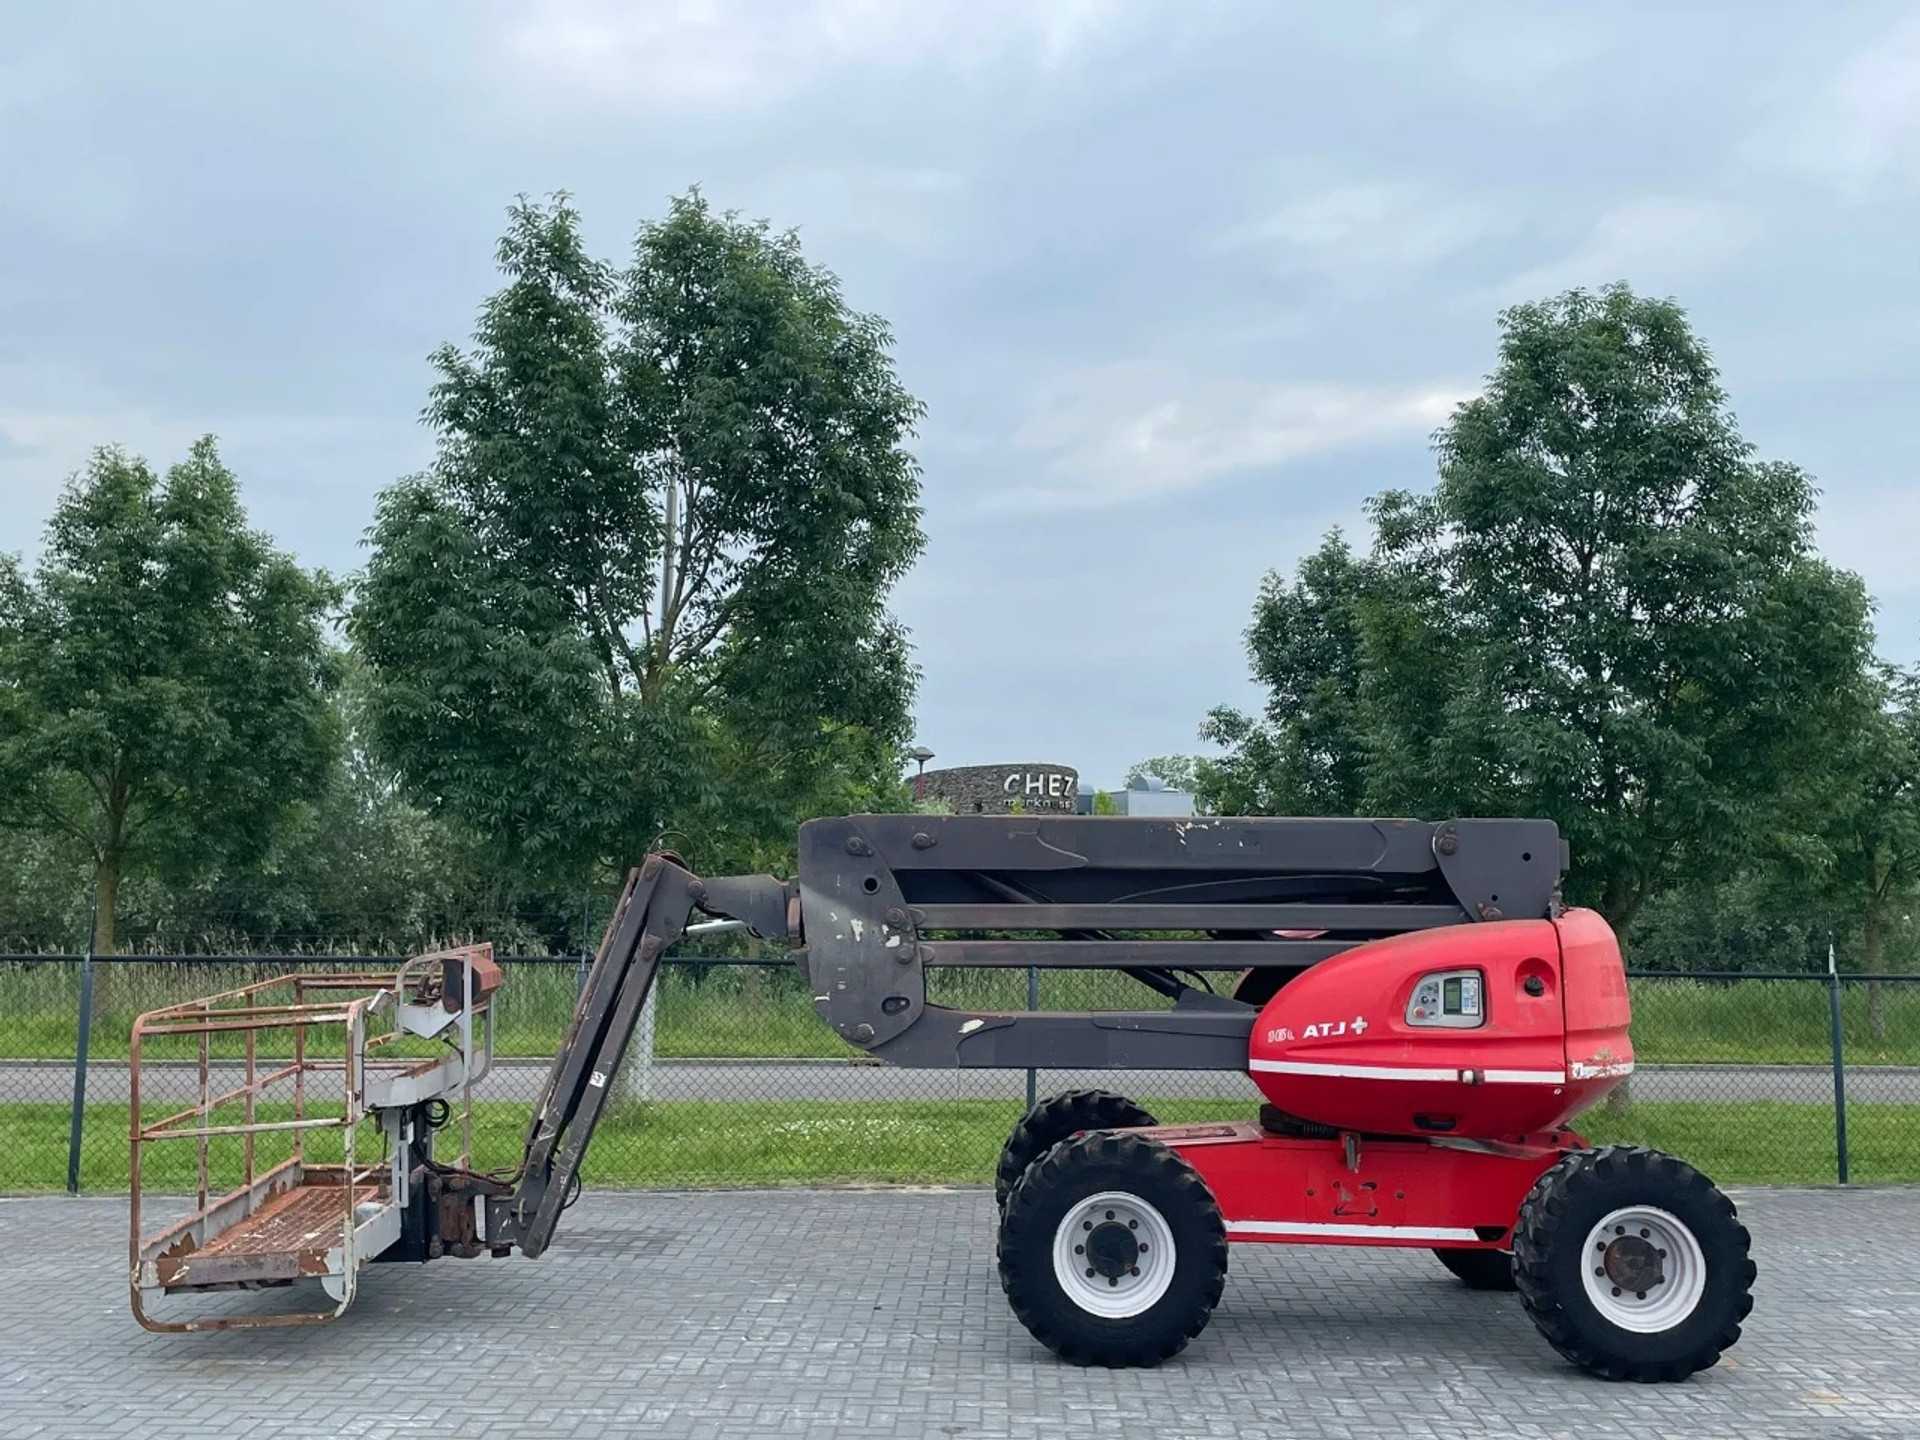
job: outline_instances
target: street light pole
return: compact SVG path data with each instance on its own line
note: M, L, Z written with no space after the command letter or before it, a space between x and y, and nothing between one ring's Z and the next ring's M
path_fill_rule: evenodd
M934 752L922 745L917 745L906 753L919 764L916 776L915 797L916 804L924 800L924 774L926 763L934 757Z

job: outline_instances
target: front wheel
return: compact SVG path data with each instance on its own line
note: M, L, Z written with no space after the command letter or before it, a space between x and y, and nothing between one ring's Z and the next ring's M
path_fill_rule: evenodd
M998 1245L1000 1278L1015 1314L1036 1339L1072 1364L1116 1366L1153 1366L1177 1353L1204 1329L1223 1291L1227 1265L1226 1230L1215 1199L1199 1175L1173 1149L1141 1135L1091 1133L1058 1144L1025 1171L1009 1196Z
M1756 1267L1749 1257L1750 1237L1733 1204L1704 1175L1671 1156L1634 1146L1572 1152L1539 1178L1523 1203L1515 1235L1514 1276L1526 1309L1548 1342L1570 1361L1604 1378L1643 1381L1677 1380L1713 1365L1741 1336L1741 1323L1750 1312Z

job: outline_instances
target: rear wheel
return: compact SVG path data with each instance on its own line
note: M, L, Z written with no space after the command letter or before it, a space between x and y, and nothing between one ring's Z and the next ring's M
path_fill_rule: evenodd
M1749 1257L1750 1238L1732 1202L1696 1170L1671 1156L1633 1146L1574 1152L1540 1177L1522 1206L1515 1237L1515 1277L1524 1305L1548 1342L1571 1362L1606 1378L1642 1381L1677 1380L1709 1367L1740 1338L1741 1323L1752 1309L1751 1287L1757 1270Z
M1435 1249L1433 1253L1442 1265L1471 1289L1478 1291L1512 1291L1517 1287L1513 1271L1513 1258L1510 1252L1495 1250Z
M1153 1366L1177 1353L1204 1329L1223 1291L1227 1265L1227 1243L1221 1213L1203 1180L1177 1153L1157 1141L1134 1135L1088 1134L1058 1144L1024 1173L1009 1198L998 1247L999 1273L1014 1313L1036 1339L1072 1364L1116 1366Z
M1029 1166L1063 1140L1084 1131L1154 1126L1157 1122L1149 1112L1124 1096L1094 1088L1063 1092L1038 1102L1015 1126L1001 1153L995 1176L996 1203L1004 1213L1010 1193Z

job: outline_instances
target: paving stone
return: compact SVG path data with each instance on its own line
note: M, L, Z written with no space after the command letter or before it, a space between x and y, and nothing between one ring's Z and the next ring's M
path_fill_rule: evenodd
M1155 1371L1082 1370L1059 1362L1032 1341L1007 1310L992 1267L992 1197L982 1190L588 1193L544 1257L370 1266L358 1302L340 1322L312 1329L162 1337L139 1330L125 1307L125 1206L110 1198L0 1198L0 1436L7 1440L184 1440L231 1435L389 1440L628 1436L745 1440L764 1436L1200 1440L1658 1440L1869 1440L1920 1435L1920 1189L1735 1191L1755 1238L1758 1304L1743 1342L1716 1368L1678 1386L1609 1385L1568 1368L1538 1337L1513 1296L1469 1293L1423 1251L1235 1246L1226 1295L1209 1329L1180 1357ZM283 1294L218 1297L238 1308L275 1308Z

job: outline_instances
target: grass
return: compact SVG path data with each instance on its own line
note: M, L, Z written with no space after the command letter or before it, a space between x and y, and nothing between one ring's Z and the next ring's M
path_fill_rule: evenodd
M1662 976L1632 981L1635 1048L1642 1063L1830 1063L1828 995L1818 980L1721 982ZM792 965L664 969L657 987L655 1053L666 1058L846 1057L855 1053L813 1015L805 980ZM244 966L158 961L97 967L90 1054L99 1059L125 1058L132 1020L143 1011L273 974ZM70 964L0 964L0 1056L65 1059L73 1055L78 967ZM513 965L496 1004L497 1052L507 1057L549 1056L569 1020L577 975L572 965ZM1882 987L1882 1021L1877 1038L1869 1022L1866 988L1854 983L1843 990L1843 1027L1849 1064L1920 1064L1920 982ZM1040 976L1040 1009L1139 1008L1162 1002L1116 973L1054 971ZM935 971L931 997L944 1004L983 1009L1025 1009L1026 975L1010 971ZM226 1041L224 1049L238 1055L238 1041Z
M685 1102L617 1105L598 1128L585 1172L590 1184L613 1188L745 1187L855 1183L980 1183L989 1179L1000 1147L1021 1109L1018 1101L957 1101L800 1103ZM1658 1102L1590 1112L1578 1126L1593 1141L1645 1143L1685 1157L1722 1184L1831 1183L1834 1178L1833 1112L1825 1106L1767 1102L1717 1104ZM68 1107L58 1104L0 1104L0 1191L53 1190L65 1185ZM1912 1106L1859 1104L1848 1107L1853 1180L1871 1183L1920 1181L1920 1146L1914 1143ZM95 1192L125 1191L128 1181L127 1108L104 1104L87 1107L82 1188ZM510 1101L475 1105L475 1164L482 1168L509 1166L518 1159L527 1107ZM145 1184L156 1192L191 1190L194 1179L193 1145L176 1141L150 1148ZM1145 1099L1144 1103L1167 1123L1248 1118L1246 1102ZM238 1140L214 1141L215 1180L237 1174ZM285 1155L287 1141L281 1136L262 1136L256 1158L263 1167ZM309 1141L310 1159L337 1159L338 1135ZM368 1128L360 1154L378 1156L378 1135Z
M1016 1101L873 1101L821 1103L678 1102L618 1105L602 1124L591 1155L588 1178L599 1185L652 1187L984 1181L1019 1110ZM1828 996L1818 982L1726 982L1662 977L1632 981L1637 1057L1646 1063L1829 1063ZM1582 1122L1592 1139L1645 1142L1684 1156L1725 1183L1828 1183L1834 1178L1832 1113L1825 1105L1659 1102L1595 1111ZM804 980L793 966L665 969L658 989L655 1052L664 1057L846 1057L856 1054L813 1016ZM99 967L91 1054L100 1059L124 1058L132 1018L143 1010L264 978L246 967L170 961ZM71 1057L77 966L0 964L0 1054L18 1058ZM496 1008L498 1049L503 1056L549 1056L571 1013L576 979L572 965L512 966ZM0 1104L0 1190L53 1189L64 1184L68 1109L64 1103ZM1884 986L1881 1040L1870 1034L1864 986L1845 988L1843 1015L1849 1064L1920 1064L1920 984ZM1920 1180L1915 1107L1856 1103L1849 1111L1853 1179L1872 1182ZM91 1190L120 1191L127 1185L126 1107L96 1104L88 1109L82 1183ZM1153 1004L1150 994L1109 972L1051 972L1040 976L1040 1008L1092 1009ZM942 971L932 977L934 1000L981 1009L1024 1009L1025 973ZM476 1161L485 1169L518 1159L525 1105L493 1101L476 1106ZM1244 1102L1147 1099L1168 1122L1245 1117ZM192 1185L192 1147L180 1144L155 1150L149 1183L163 1190ZM190 1058L184 1041L150 1058ZM262 1164L283 1154L262 1139ZM219 1053L239 1054L238 1042L222 1038Z

